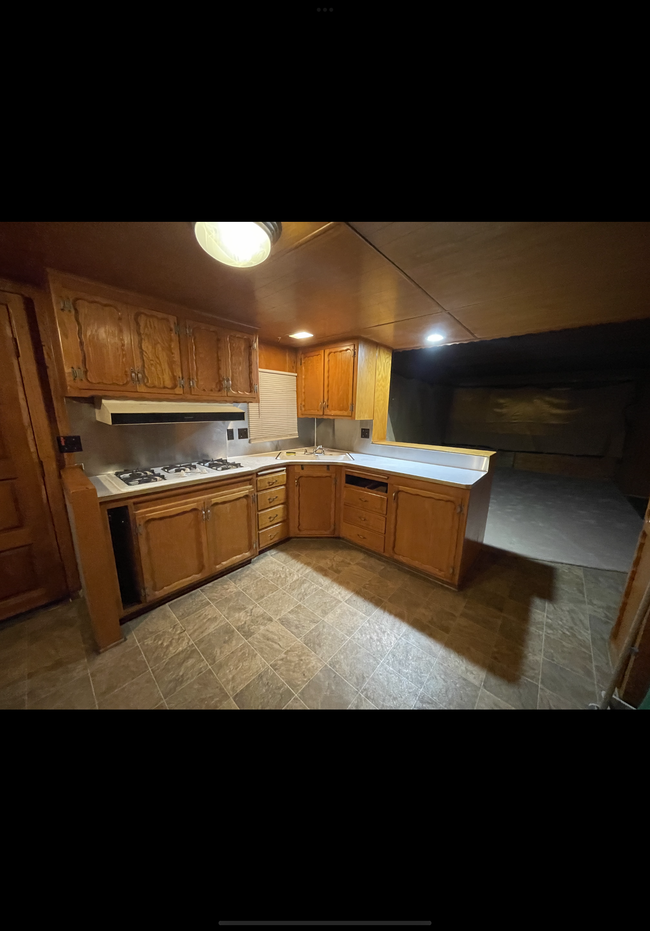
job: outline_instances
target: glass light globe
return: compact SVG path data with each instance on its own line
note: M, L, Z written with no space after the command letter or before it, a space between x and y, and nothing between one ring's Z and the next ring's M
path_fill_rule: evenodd
M194 229L197 240L203 249L213 258L225 264L236 267L250 267L261 263L269 256L271 249L271 239L265 230L254 222L197 222Z

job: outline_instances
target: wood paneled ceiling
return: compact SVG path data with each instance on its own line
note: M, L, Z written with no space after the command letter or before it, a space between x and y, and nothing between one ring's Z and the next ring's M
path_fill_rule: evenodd
M42 285L46 266L154 297L238 323L259 327L261 340L297 346L288 334L305 329L315 336L304 344L361 335L398 349L423 347L427 333L440 331L446 343L466 342L650 317L650 223L635 222L284 222L282 235L268 261L254 269L233 269L213 261L198 245L188 222L1 222L0 227L0 276Z

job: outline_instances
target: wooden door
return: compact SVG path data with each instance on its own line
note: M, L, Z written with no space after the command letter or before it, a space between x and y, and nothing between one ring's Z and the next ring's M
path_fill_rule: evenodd
M322 417L324 404L324 353L322 349L301 352L299 357L297 390L298 402L298 417Z
M58 549L24 392L10 305L15 296L0 294L0 452L0 620L63 597L67 592L64 570Z
M338 532L336 517L336 489L337 481L336 472L326 466L292 466L290 478L291 503L290 512L291 536L336 536Z
M137 390L146 394L167 395L183 395L183 385L179 340L180 326L175 316L139 308L131 308L132 334L137 374Z
M227 355L220 347L221 328L191 321L187 321L187 329L189 361L189 393L203 399L227 398L226 379L226 369Z
M255 525L256 515L254 496L254 488L252 484L239 486L214 493L206 501L209 566L209 573L214 574L226 568L251 559L256 555L257 529Z
M451 579L458 573L455 558L459 527L462 495L443 490L439 492L412 485L389 483L388 525L386 539L386 553L394 558L416 568L443 578Z
M227 393L232 401L246 401L259 402L258 388L259 378L257 337L253 335L231 330L221 329L221 368L224 369L227 380Z
M205 498L189 498L165 505L140 508L135 511L136 527L136 539L140 553L145 600L150 601L193 583L209 574L206 528Z
M354 361L356 353L354 344L349 344L324 349L324 414L329 417L344 418L353 418Z
M85 391L135 390L136 380L132 342L130 311L116 302L103 301L77 292L60 290L55 298L56 314L63 353L67 385L74 394L75 389Z

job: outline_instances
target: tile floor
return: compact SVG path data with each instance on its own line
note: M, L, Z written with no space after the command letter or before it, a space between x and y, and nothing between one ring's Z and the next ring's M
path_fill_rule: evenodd
M485 547L462 592L454 592L339 540L292 540L259 556L250 564L125 624L125 642L101 655L96 654L83 598L0 624L0 708L5 709L504 709L583 709L600 695L610 676L607 640L623 590L627 574L530 560Z

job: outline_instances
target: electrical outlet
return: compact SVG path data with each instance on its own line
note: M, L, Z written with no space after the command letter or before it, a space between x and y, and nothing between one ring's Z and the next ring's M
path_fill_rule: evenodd
M370 433L369 428L361 428L361 438L368 439L370 438Z
M230 440L234 440L234 429L228 428L227 429L227 439Z
M76 435L72 436L57 436L57 441L59 452L64 453L83 452L80 436Z
M241 439L247 439L248 437L248 429L246 428L239 428L238 431L238 438Z

